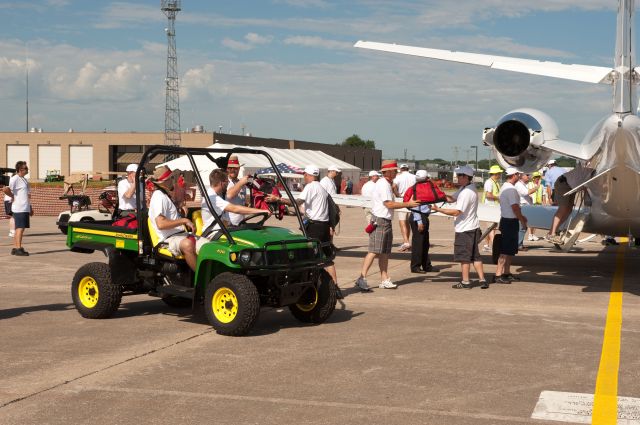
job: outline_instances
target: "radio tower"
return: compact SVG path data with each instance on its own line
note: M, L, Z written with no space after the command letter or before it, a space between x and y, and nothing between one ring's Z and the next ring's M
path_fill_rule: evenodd
M177 13L181 10L181 0L161 0L161 9L168 19L168 25L166 29L168 42L167 59L166 88L165 127L165 145L173 146L177 146L181 144L180 123L179 94L177 55L175 37L175 21Z

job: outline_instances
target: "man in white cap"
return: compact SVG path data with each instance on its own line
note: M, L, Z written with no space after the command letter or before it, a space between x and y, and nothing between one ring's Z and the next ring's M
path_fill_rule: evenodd
M513 281L520 280L519 278L510 273L510 268L512 259L518 252L518 243L520 228L527 229L527 218L522 214L520 206L520 196L514 184L520 179L520 173L514 167L508 167L505 171L507 178L501 189L499 200L500 204L501 217L499 227L501 234L500 254L494 278L494 283L500 283L509 284Z
M308 237L320 240L324 254L329 263L325 268L338 288L337 274L333 260L335 257L331 242L331 238L335 230L330 225L328 197L329 195L322 185L316 180L319 175L319 168L314 165L309 165L304 169L303 178L305 185L303 191L299 194L296 203L301 207L301 211L304 215L304 219L305 229ZM288 205L293 205L289 199L272 195L266 195L267 202L278 202ZM339 290L337 295L341 297Z
M376 182L377 182L381 175L377 170L371 170L368 175L369 175L369 180L362 186L361 191L361 195L368 198L372 197ZM366 224L371 223L371 208L365 208L365 220Z
M462 280L451 287L455 289L471 289L470 268L472 263L478 275L481 289L487 289L489 286L485 278L482 261L478 246L481 235L480 226L477 214L478 202L478 196L473 181L474 170L469 165L458 166L454 170L461 187L453 196L447 196L447 202L455 202L455 207L444 209L434 204L431 210L455 217L454 222L455 235L454 246L454 260L461 263Z
M337 194L337 190L335 182L336 175L342 171L337 165L333 164L328 167L327 175L320 181L321 185L325 190L328 194L333 195Z
M393 182L396 188L398 197L403 197L407 189L416 183L416 179L414 175L410 173L408 164L403 163L399 165L400 171L394 179ZM408 220L410 213L399 211L398 214L399 224L403 241L399 251L403 252L411 250L411 244L409 239L410 235L410 227Z
M138 168L138 164L129 164L126 168L126 178L122 178L119 182L117 187L118 197L118 216L125 216L130 213L135 213L136 209L136 195L135 174Z
M554 188L556 180L562 175L566 173L566 169L557 165L555 160L551 159L547 164L548 170L545 174L545 180L548 198L553 205L557 205L557 199L554 198L553 193Z

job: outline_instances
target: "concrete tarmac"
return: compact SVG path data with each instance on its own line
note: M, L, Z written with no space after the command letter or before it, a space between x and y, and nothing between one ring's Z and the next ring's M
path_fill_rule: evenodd
M36 217L23 242L31 257L10 256L11 241L6 235L6 221L0 222L0 424L284 424L558 424L530 418L542 390L594 394L601 353L610 292L619 250L624 257L623 316L618 389L618 396L640 397L640 302L639 251L628 247L602 247L598 238L580 245L571 254L553 253L546 242L529 242L530 249L515 258L514 270L523 280L509 285L494 284L488 289L457 290L450 288L459 278L459 266L453 262L453 221L435 216L431 220L432 262L439 271L420 276L409 272L409 254L396 252L402 238L394 223L395 246L390 262L390 278L400 286L395 290L378 289L379 277L375 262L368 280L377 287L369 294L353 289L367 246L362 209L351 208L344 210L340 233L334 240L340 248L336 263L340 286L346 296L327 323L316 326L302 325L285 310L263 309L254 331L247 337L235 338L216 335L201 313L167 307L161 300L144 295L125 297L117 314L108 320L86 320L77 313L71 301L70 284L75 271L86 262L106 260L102 254L69 253L52 217ZM491 277L495 269L486 255L485 271ZM295 221L288 216L283 224L294 227Z

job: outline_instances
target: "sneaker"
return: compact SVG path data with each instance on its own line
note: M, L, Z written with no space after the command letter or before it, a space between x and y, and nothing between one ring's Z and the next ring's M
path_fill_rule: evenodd
M513 282L503 275L499 276L494 276L493 281L493 283L506 284L511 284L511 282Z
M355 285L355 286L361 290L366 292L371 291L371 289L368 284L366 278L365 278L362 276L361 276L356 280Z
M480 288L483 289L488 289L489 287L489 283L485 280L479 280Z
M490 245L485 244L484 246L483 244L482 251L483 251L487 252L492 250L491 249L489 246Z
M20 247L22 248L17 248L14 255L19 256L29 256L29 253L24 250L24 248Z
M16 248L12 248L11 253L11 255L16 255L17 248L16 250Z
M501 276L511 281L521 281L521 279L517 276L510 273L509 274L505 274Z
M529 235L528 240L531 241L539 241L541 238L535 235Z
M466 283L465 283L461 281L453 285L452 286L453 289L471 289L472 287L470 282Z
M396 289L397 287L397 285L393 283L392 282L390 279L386 279L380 283L379 288L384 289Z
M10 238L13 238L15 235L15 231L11 230L10 230L8 234L9 239Z
M401 252L405 252L410 251L411 247L411 245L407 243L404 243L400 246L399 251Z

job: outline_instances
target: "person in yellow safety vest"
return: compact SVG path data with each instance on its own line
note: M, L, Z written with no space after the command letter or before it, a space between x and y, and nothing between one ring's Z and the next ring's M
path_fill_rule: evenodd
M532 205L537 206L543 206L544 187L541 183L542 178L542 174L538 171L531 174L531 180L527 184L527 188L529 191L529 195L532 200ZM535 228L529 226L529 232L528 241L537 241L541 239L541 238L535 235Z
M490 177L485 181L483 194L482 198L482 202L488 204L499 205L500 183L500 179L503 172L499 165L492 165L489 170ZM487 235L487 243L483 247L483 251L490 251L493 243L493 239L496 233L495 229Z

